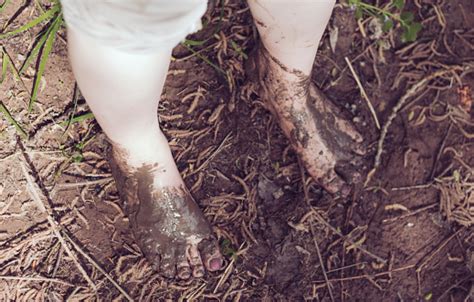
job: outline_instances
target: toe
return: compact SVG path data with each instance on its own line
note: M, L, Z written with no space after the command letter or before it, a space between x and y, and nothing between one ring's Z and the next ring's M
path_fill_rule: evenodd
M362 179L360 164L356 165L355 165L351 162L346 162L342 161L337 163L334 169L337 174L338 175L348 184L352 184L359 183L363 180Z
M350 193L351 189L350 185L333 170L325 177L326 178L320 181L320 182L327 191L332 194L343 197L347 197Z
M200 254L196 244L191 244L188 249L188 260L193 270L193 273L192 271L193 276L198 278L204 276L204 268Z
M199 249L203 258L204 264L208 271L217 271L223 268L223 258L216 240L202 240L199 245Z
M179 252L181 252L177 257L177 276L179 279L186 280L190 278L191 276L191 269L190 265L186 256L186 248L182 248Z
M165 277L170 278L174 278L176 274L176 257L174 249L169 249L168 251L164 252L161 254L160 273Z

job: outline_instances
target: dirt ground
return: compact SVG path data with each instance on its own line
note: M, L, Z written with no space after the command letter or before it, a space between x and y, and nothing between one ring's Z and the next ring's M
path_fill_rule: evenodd
M0 126L0 301L7 301L112 301L132 299L139 301L367 301L474 301L474 169L472 99L474 86L474 6L471 0L433 1L419 0L408 3L408 8L423 25L420 35L414 43L401 43L399 29L378 36L369 16L358 22L350 8L338 3L321 44L314 66L313 80L356 126L363 135L369 150L361 170L365 175L374 168L374 161L380 151L381 160L371 178L355 186L349 198L335 198L322 191L303 169L276 122L256 94L255 83L247 82L244 70L245 61L256 42L257 35L245 1L226 1L213 7L204 18L204 29L188 38L205 42L200 45L176 47L158 113L182 175L219 238L227 263L224 271L191 282L165 280L152 270L133 241L107 162L107 146L104 134L93 119L87 119L65 126L69 118L89 112L88 107L75 89L74 79L68 63L64 28L55 43L41 83L38 101L30 114L27 109L36 68L32 66L17 80L10 71L0 87L0 100L29 135L29 140L22 138L2 114ZM1 25L9 22L7 30L21 26L39 14L35 2L14 0L0 14ZM21 66L42 25L0 42L16 67ZM381 136L355 78L359 79L386 133L383 145L378 142Z

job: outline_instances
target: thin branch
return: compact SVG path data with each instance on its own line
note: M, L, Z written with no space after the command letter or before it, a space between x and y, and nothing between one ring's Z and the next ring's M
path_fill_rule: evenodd
M381 128L377 115L373 106L363 86L350 61L346 56L345 58L346 62L360 90L361 94L367 103L368 106L377 128L378 129L380 130Z

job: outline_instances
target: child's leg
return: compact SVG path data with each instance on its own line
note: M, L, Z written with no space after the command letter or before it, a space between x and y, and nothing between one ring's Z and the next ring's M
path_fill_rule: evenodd
M198 278L204 274L203 259L205 268L212 271L220 269L222 260L216 243L212 238L210 227L185 187L172 156L167 141L159 127L157 116L157 108L170 61L171 49L150 54L136 54L119 51L73 28L68 28L68 43L70 60L80 89L100 125L110 140L113 147L113 169L118 188L124 201L136 239L147 257L166 276L173 277L176 271L181 278L188 278L191 273Z
M284 132L290 140L312 176L316 180L329 191L334 193L339 192L345 194L349 191L346 182L352 182L356 173L340 174L339 172L351 170L353 155L351 151L360 151L356 143L362 140L360 136L347 122L335 115L337 111L311 83L310 76L319 43L334 6L334 0L265 1L261 0L248 0L251 11L261 39L261 43L253 59L251 68L256 68L260 87L259 93L276 115Z

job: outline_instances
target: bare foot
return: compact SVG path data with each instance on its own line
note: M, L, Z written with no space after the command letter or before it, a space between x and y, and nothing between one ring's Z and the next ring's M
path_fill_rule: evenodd
M136 241L147 258L162 275L169 278L177 277L181 279L204 276L205 271L216 271L222 268L223 259L216 241L213 237L211 230L201 211L184 185L177 171L169 171L169 169L176 169L173 159L167 159L173 162L160 165L159 161L153 164L147 164L135 169L129 163L129 155L121 148L114 145L110 162L113 175L131 225ZM174 181L175 185L165 185L161 186L156 184L169 183L169 179L160 180L160 178L178 177L180 178Z
M304 74L300 71L287 68L267 51L261 43L249 60L247 71L249 75L254 77L259 86L257 90L262 99L277 118L283 131L290 141L312 177L329 192L347 195L350 190L349 184L359 181L360 175L356 168L359 156L365 153L361 145L363 140L361 135L355 130L351 124L339 115L339 111L317 88L310 80L310 76Z

